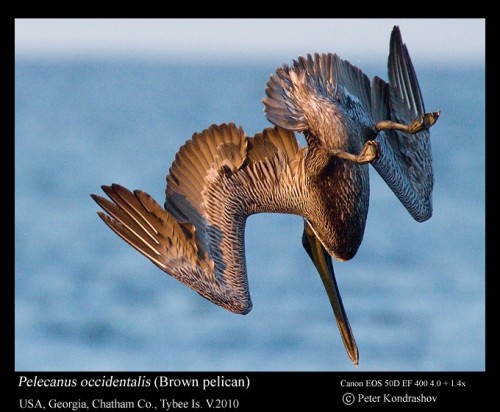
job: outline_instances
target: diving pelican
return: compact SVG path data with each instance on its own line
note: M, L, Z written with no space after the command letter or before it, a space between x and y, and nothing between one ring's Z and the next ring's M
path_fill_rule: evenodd
M358 349L346 315L335 279L331 257L343 262L354 257L362 241L369 203L369 185L368 164L372 164L417 222L431 217L433 180L429 128L438 118L440 112L426 113L414 68L397 26L391 35L388 65L389 83L376 76L371 82L361 70L334 54L318 54L298 58L291 66L283 65L269 78L263 103L266 117L275 125L251 137L233 123L212 125L200 133L195 133L178 151L167 175L166 198L163 209L150 195L140 190L131 191L117 184L101 187L110 200L97 195L90 195L106 213L98 212L103 221L119 236L165 272L193 289L208 300L235 313L247 314L252 308L246 271L244 237L246 218L252 214L265 212L294 214L304 217L303 245L316 266L328 294L347 353L354 364L358 364ZM300 148L294 132L303 132L308 146Z

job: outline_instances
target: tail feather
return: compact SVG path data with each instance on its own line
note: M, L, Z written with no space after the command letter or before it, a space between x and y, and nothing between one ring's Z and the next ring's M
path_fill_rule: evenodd
M311 118L317 111L318 105L333 104L337 102L351 109L354 117L365 117L368 124L371 106L370 95L370 83L368 77L358 68L334 54L317 54L313 56L308 54L307 57L299 57L292 66L284 65L276 70L275 74L271 75L265 91L267 96L262 100L265 106L264 110L267 117L273 124L290 130L301 131L311 129ZM352 110L353 105L358 107Z
M275 74L270 77L265 90L267 97L262 100L265 106L265 112L268 119L274 124L289 130L302 131L307 130L307 122L304 116L304 113L297 109L293 101L289 98L291 89L294 87L290 75L291 69L286 65L277 70Z

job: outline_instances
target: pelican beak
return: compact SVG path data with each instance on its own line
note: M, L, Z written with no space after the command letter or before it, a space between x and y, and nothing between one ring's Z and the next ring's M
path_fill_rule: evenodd
M329 298L337 323L340 333L348 355L352 362L357 366L359 358L357 345L344 309L342 301L335 277L331 257L313 231L308 222L304 219L304 230L302 238L302 244L315 265L320 275Z

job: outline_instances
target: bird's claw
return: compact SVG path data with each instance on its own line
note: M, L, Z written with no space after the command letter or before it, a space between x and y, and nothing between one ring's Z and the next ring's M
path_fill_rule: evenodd
M426 113L420 116L420 119L415 118L412 123L408 127L408 133L415 134L428 129L433 125L434 125L439 117L440 113L439 111L437 112Z
M375 134L383 130L398 130L407 133L412 134L416 134L420 132L428 129L435 124L440 115L439 111L422 114L419 118L415 118L410 124L404 124L395 122L388 120L384 120L379 122L374 126L373 133Z
M378 143L376 141L372 140L368 140L365 144L362 151L359 156L360 157L358 158L362 160L361 164L373 162L373 161L378 159L379 155Z
M364 164L369 163L375 160L379 157L378 143L373 140L368 140L365 144L359 155L355 155L341 151L330 151L331 155L347 160L351 161L357 164Z

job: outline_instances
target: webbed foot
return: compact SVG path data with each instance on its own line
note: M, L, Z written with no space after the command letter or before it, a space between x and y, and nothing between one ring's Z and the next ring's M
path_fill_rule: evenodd
M359 155L354 155L346 152L340 151L331 150L330 153L332 155L344 159L352 161L358 164L364 164L369 163L377 159L379 155L378 144L373 140L368 140L365 144L362 150Z
M434 112L426 113L420 116L420 119L416 118L413 121L413 122L407 125L395 122L389 121L382 121L378 122L375 126L375 130L378 132L382 130L399 130L411 134L415 134L428 129L435 124L440 115L440 111Z

